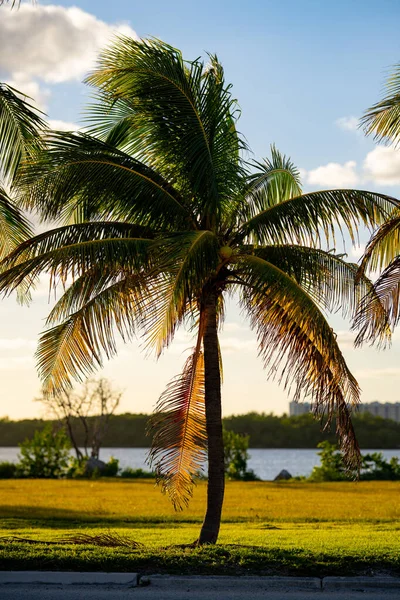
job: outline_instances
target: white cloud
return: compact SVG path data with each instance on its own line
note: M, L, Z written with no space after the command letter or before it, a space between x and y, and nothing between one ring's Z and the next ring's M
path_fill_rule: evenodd
M66 121L50 119L49 121L49 125L51 129L55 130L64 131L77 131L80 127L76 124L72 122L66 122Z
M354 346L354 340L356 336L357 335L353 332L348 330L340 330L336 332L337 340L338 345L339 344L340 348L353 348Z
M396 185L400 184L400 151L390 147L378 146L372 151L368 153L364 162L364 170L367 178L381 185Z
M363 370L359 370L355 372L355 376L360 378L371 379L377 379L389 377L400 377L400 368L396 367L391 367L393 368L387 367L389 368L384 368Z
M357 117L351 116L349 117L342 117L336 120L335 123L340 129L347 131L356 131L358 130L359 120Z
M353 246L350 251L350 255L351 259L354 259L358 261L364 253L365 252L366 244L361 243L357 246Z
M31 368L34 363L34 360L32 356L22 356L18 357L14 357L0 358L0 370L13 370L18 369L18 370L27 368Z
M302 183L305 183L307 180L307 175L308 173L306 169L299 167L301 168L298 168L299 173L300 177Z
M18 350L22 348L28 348L35 349L38 343L32 340L20 338L0 339L0 350L13 350L17 349Z
M356 161L348 161L342 165L338 163L328 163L328 164L307 172L306 181L308 184L313 185L332 188L341 188L354 187L359 181L359 177L356 171Z
M252 350L257 348L256 340L243 340L239 338L235 337L228 337L224 338L221 338L220 343L221 347L221 351L230 354L228 353L244 352Z
M306 185L328 188L352 188L361 185L366 185L372 182L378 185L384 185L388 186L400 185L400 150L391 147L379 146L366 155L362 169L357 170L357 163L354 161L349 161L343 164L333 162L318 167L309 171L300 168L302 179ZM352 252L353 255L359 257L359 253Z
M240 332L238 331L244 332L248 332L249 330L238 323L234 322L228 322L223 324L223 330L225 333Z
M99 49L107 44L115 33L120 33L137 38L136 33L126 24L110 25L77 7L67 7L52 5L47 6L23 4L18 11L3 10L1 15L0 26L1 51L0 56L0 70L11 75L14 80L41 80L51 84L81 79L93 65Z
M230 354L240 352L246 352L257 348L257 344L255 339L243 339L240 337L241 333L249 333L246 329L235 323L228 324L227 331L220 336L220 343L222 354ZM180 329L176 333L172 344L168 351L170 354L177 355L183 355L193 349L196 339L193 333ZM231 332L232 333L236 333L238 335L224 335ZM224 325L224 330L227 328Z

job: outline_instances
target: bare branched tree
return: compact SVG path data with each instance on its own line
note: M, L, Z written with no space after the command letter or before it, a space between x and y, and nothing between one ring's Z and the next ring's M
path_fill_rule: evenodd
M90 457L98 459L101 446L108 428L110 418L117 408L123 393L113 389L110 382L105 377L97 380L91 379L86 381L79 393L69 390L57 396L43 396L37 400L44 404L48 412L64 423L78 460L88 456L90 447ZM83 452L79 446L78 439L83 439ZM78 431L77 423L81 426L81 436Z

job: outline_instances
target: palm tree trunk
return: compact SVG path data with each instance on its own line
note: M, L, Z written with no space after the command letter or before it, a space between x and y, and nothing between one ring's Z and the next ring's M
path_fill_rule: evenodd
M197 544L213 543L217 541L220 525L224 492L225 477L224 472L224 453L222 427L221 402L221 386L217 324L217 296L214 292L207 296L205 303L205 311L206 321L204 339L205 395L206 426L208 443L208 476L207 499L207 510Z

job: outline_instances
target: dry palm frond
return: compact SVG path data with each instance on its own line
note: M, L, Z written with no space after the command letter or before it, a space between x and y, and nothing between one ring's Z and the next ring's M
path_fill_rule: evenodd
M82 545L93 545L107 547L125 547L133 549L145 547L144 545L131 539L112 532L108 532L95 535L82 533L72 534L64 538L50 541L24 538L17 536L2 536L0 539L5 542L34 544L57 545L73 544Z
M144 545L136 541L126 537L124 537L117 533L107 532L108 533L95 534L83 534L85 533L72 534L61 540L61 543L69 544L86 545L88 544L103 547L124 547L134 549L145 547Z
M5 542L16 543L40 544L51 545L56 545L61 543L63 542L57 541L50 541L33 539L27 538L23 538L19 536L15 536L13 535L11 536L1 536L0 539Z
M308 294L289 277L273 265L256 257L248 257L242 276L246 277L248 285L243 291L242 302L250 317L251 326L257 331L259 343L259 353L269 370L269 376L274 378L278 375L279 380L291 393L293 399L297 400L302 396L311 396L315 414L322 418L326 416L328 426L332 419L336 417L336 428L344 458L349 468L360 469L360 453L351 421L351 407L356 407L359 402L359 386L349 370L337 344L335 335L320 310Z
M176 510L181 510L188 502L192 494L195 474L200 470L205 459L206 435L204 395L204 358L200 348L202 337L202 325L200 325L200 333L195 351L187 360L184 366L183 372L172 380L158 401L155 413L150 422L150 430L153 434L152 447L149 454L150 463L155 466L158 478L162 485L162 489L167 492Z

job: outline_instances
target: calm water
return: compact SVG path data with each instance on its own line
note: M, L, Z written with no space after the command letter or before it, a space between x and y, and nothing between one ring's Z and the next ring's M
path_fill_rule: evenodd
M316 450L310 449L249 449L250 458L248 464L248 468L253 470L257 476L264 480L272 480L283 469L288 470L292 476L304 475L306 476L310 474L314 466L318 465L320 461ZM120 468L130 467L134 469L141 468L149 471L149 468L145 461L147 455L148 449L144 448L102 448L100 455L101 460L107 461L112 455L119 460ZM9 461L16 462L19 449L12 447L0 447L0 461ZM400 450L381 450L382 453L386 459L390 459L393 455L400 459ZM362 450L363 453L376 452L379 450Z

